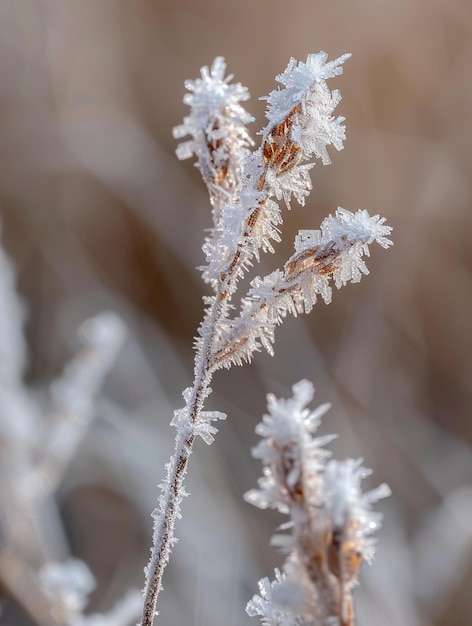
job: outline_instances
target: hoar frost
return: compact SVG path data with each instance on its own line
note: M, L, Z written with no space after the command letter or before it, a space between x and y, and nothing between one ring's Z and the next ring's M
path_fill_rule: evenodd
M331 299L333 282L338 288L368 273L364 260L373 241L388 248L390 229L378 215L339 209L323 221L319 230L301 231L295 241L295 252L283 265L267 275L253 279L236 315L233 300L241 280L263 252L275 252L274 244L280 241L284 207L289 209L293 199L303 206L312 189L310 173L317 161L327 166L331 161L328 149L342 150L345 137L344 117L334 115L342 97L338 89L330 90L327 81L341 74L349 53L329 62L326 52L308 55L305 63L291 58L284 72L275 78L281 86L262 99L267 100L266 125L260 132L260 145L255 149L245 126L252 118L240 104L249 98L247 89L227 76L225 60L218 56L210 67L203 67L199 78L186 82L187 94L183 97L191 112L174 131L175 138L189 137L176 149L179 159L194 156L210 195L213 224L203 244L205 263L200 270L212 293L204 297L205 311L195 341L194 384L184 392L185 406L174 413L172 424L177 430L175 451L166 466L166 474L154 518L153 543L146 579L142 626L152 626L164 569L175 541L174 531L185 492L184 480L194 441L199 436L211 444L217 429L212 423L224 415L203 410L213 375L219 369L243 364L263 347L272 355L276 328L288 314L309 313L320 295L327 304ZM377 495L386 495L386 489L362 494L359 484L366 471L357 464L333 465L324 447L333 436L314 436L326 405L314 411L306 409L314 394L311 384L303 381L295 386L293 398L287 400L269 399L269 413L257 428L262 440L253 453L264 462L264 474L257 489L247 493L247 499L261 508L272 507L290 515L289 532L274 538L289 554L282 573L276 571L276 581L261 580L260 593L248 604L248 613L261 616L263 624L282 626L354 626L351 593L361 559L371 554L372 532L381 520L369 507ZM343 483L334 491L330 476Z

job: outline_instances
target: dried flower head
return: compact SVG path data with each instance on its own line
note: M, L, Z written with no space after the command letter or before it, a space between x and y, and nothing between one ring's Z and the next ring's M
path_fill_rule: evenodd
M302 380L293 387L293 398L278 399L271 395L267 396L269 412L255 430L263 438L253 450L253 456L262 460L264 476L259 479L259 489L248 492L245 496L247 501L261 508L271 507L290 515L291 521L283 526L291 533L274 536L273 543L288 552L282 575L277 572L275 581L270 584L267 579L259 583L261 594L250 601L247 610L250 615L260 615L264 624L272 626L283 624L302 624L316 626L327 626L331 621L342 626L353 626L354 618L351 590L356 582L362 560L373 561L374 541L371 535L381 526L382 514L372 511L372 503L391 494L386 484L364 494L359 483L372 472L361 466L362 461L349 459L342 462L329 459L330 453L322 447L333 439L332 435L321 437L315 436L321 417L330 407L326 404L313 411L306 409L314 394L313 384Z

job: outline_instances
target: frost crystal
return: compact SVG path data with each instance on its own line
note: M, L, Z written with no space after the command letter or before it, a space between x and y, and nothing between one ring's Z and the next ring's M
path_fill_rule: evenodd
M346 55L327 64L325 52L309 56L306 63L298 63L292 59L284 73L277 78L284 85L283 89L274 91L265 98L269 102L266 115L270 123L261 132L263 145L242 161L241 186L239 194L231 196L218 214L217 227L204 249L208 266L204 269L203 278L216 289L220 277L231 271L235 276L226 286L232 293L236 288L237 281L254 256L258 259L259 249L273 251L271 240L279 241L278 226L282 222L279 206L271 198L284 201L289 208L292 195L302 205L312 188L309 172L314 164L305 162L319 157L325 165L331 162L326 148L331 144L338 150L342 149L345 136L344 118L332 115L341 98L339 91L330 91L325 80L342 72L341 64L350 56ZM209 78L207 70L205 88L216 89L216 100L219 93ZM212 100L205 89L205 101Z
M268 413L256 427L256 432L263 438L253 450L253 456L263 461L263 476L259 481L260 489L248 492L245 496L246 500L261 508L273 507L291 516L291 521L282 528L289 530L290 535L275 535L272 543L289 553L281 575L278 571L274 583L264 579L259 583L260 594L253 597L246 609L249 615L260 615L263 624L273 626L284 624L319 626L334 624L353 625L348 616L353 612L350 591L356 581L361 560L372 561L374 542L371 536L380 526L381 515L372 511L372 503L390 494L389 488L384 484L372 491L362 493L360 482L371 473L359 461L347 460L343 462L327 459L330 454L321 447L333 440L332 436L314 437L322 416L330 406L326 404L311 412L306 405L313 399L314 387L307 381L302 381L293 386L293 397L286 400L268 396Z
M326 465L324 475L325 497L327 507L331 512L334 528L347 533L345 540L355 541L359 546L365 560L369 562L373 561L375 542L370 536L381 526L382 515L372 511L372 503L389 496L392 492L385 483L373 490L363 493L361 489L361 481L372 473L369 469L361 466L362 459L355 460L349 459L342 461L330 460Z
M225 420L227 416L223 413L218 411L200 411L196 419L192 419L191 414L191 389L187 388L182 394L186 403L185 407L174 412L174 416L171 425L174 426L182 437L186 438L190 436L200 436L209 446L214 440L214 436L219 430L210 422L221 420ZM208 392L212 391L209 388Z
M259 490L253 490L245 494L245 500L261 508L276 508L285 514L289 512L294 492L303 489L312 503L316 503L320 496L319 474L329 453L322 447L334 438L333 436L313 437L320 423L321 417L331 406L326 404L311 412L306 408L315 395L313 385L307 381L301 381L292 387L294 396L289 399L278 399L272 395L268 395L268 406L269 414L263 416L263 420L256 428L256 433L263 438L253 450L253 456L262 460L266 470L263 477L259 480Z
M294 619L293 613L282 606L277 600L277 593L286 581L286 576L277 569L275 571L276 578L271 583L268 578L261 579L258 584L260 595L254 595L252 599L247 603L246 611L249 616L260 616L263 626L296 626L300 624L299 620ZM295 590L294 596L298 595Z
M306 63L291 58L284 72L276 76L276 80L283 85L285 89L272 91L268 96L261 98L268 101L268 110L266 116L272 124L276 124L283 120L297 103L309 98L316 85L321 84L328 79L343 73L343 63L352 56L348 53L327 63L328 55L324 50L317 53L309 54Z
M174 137L179 139L191 134L192 138L179 145L176 152L179 159L186 159L196 155L197 165L205 182L209 187L211 200L214 206L214 217L216 222L221 208L214 205L225 199L229 200L233 192L239 187L241 166L241 160L249 146L253 143L245 126L254 119L239 103L250 98L247 88L238 83L231 85L232 75L225 77L226 65L223 57L216 57L210 69L203 67L201 71L201 78L186 81L185 86L189 92L184 96L184 101L191 109L190 115L184 118L184 123L173 129Z
M314 155L327 165L331 161L325 148L332 143L338 151L342 149L345 136L344 117L333 118L332 113L341 100L341 95L338 90L330 91L325 81L343 73L342 64L352 55L346 54L333 61L326 63L328 55L323 52L308 55L306 63L299 62L292 58L283 73L276 77L277 81L284 85L283 89L275 90L263 99L268 101L266 116L269 121L269 127L279 125L295 110L296 116L291 138L308 156Z

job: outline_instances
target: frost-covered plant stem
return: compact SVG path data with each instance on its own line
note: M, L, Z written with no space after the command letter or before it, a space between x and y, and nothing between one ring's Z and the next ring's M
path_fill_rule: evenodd
M157 598L162 585L162 576L169 559L170 551L174 541L174 534L175 522L180 516L180 503L185 493L183 485L188 463L196 436L194 431L190 428L188 433L178 429L176 438L174 454L169 462L166 483L165 497L160 503L160 512L155 514L153 545L151 558L146 573L145 602L142 622L142 626L151 626L156 612ZM212 375L211 360L210 356L216 328L216 322L221 315L221 300L215 300L207 313L204 325L210 329L210 333L206 334L201 351L197 353L195 367L195 379L191 394L189 405L189 412L190 424L197 424L203 408L204 400L208 393Z
M153 546L151 550L151 558L146 571L145 599L142 626L151 626L155 615L158 595L162 587L162 576L169 559L171 548L174 542L174 532L176 520L180 517L180 503L186 494L183 485L189 459L192 452L196 434L193 427L201 422L200 418L204 407L204 401L210 391L210 384L218 362L214 357L219 325L225 314L225 288L235 274L238 266L237 259L234 259L231 269L225 277L225 283L219 285L218 291L206 312L200 330L202 341L196 354L194 371L195 377L188 402L188 415L187 430L178 429L175 442L175 451L167 466L167 475L165 481L165 490L161 500L159 509L154 512Z
M166 514L162 520L155 521L153 549L151 558L146 571L145 599L142 620L142 626L151 626L156 612L157 598L162 585L161 581L165 567L169 559L170 549L173 541L175 522L179 516L180 502L184 477L190 455L192 451L195 436L191 435L185 439L181 435L177 435L175 454L169 464L167 477L169 484L169 488L164 505Z
M191 114L173 132L177 138L189 135L193 138L181 144L176 152L180 158L197 157L197 165L208 188L212 207L213 227L203 246L207 264L202 268L203 280L213 289L213 296L203 298L207 306L195 345L194 385L183 392L185 406L175 412L171 423L177 430L174 454L166 466L167 472L158 506L153 513L154 523L150 563L146 569L145 600L141 626L152 626L163 576L173 544L175 524L180 515L180 505L185 494L184 479L195 438L199 435L210 445L217 430L210 422L227 417L221 413L203 411L205 399L211 392L210 383L215 370L249 361L262 346L273 354L274 329L288 313L310 312L319 294L327 303L331 299L331 279L338 288L350 281L357 282L368 270L361 256L368 255L368 246L375 241L385 248L392 244L387 237L391 230L379 216L370 217L366 211L351 212L341 209L324 220L319 231L301 231L295 242L295 254L284 264L284 269L252 281L250 290L242 300L241 315L231 318L231 301L245 273L262 252L273 251L272 241L280 241L279 227L283 220L279 203L282 199L289 209L292 196L302 205L312 188L309 172L316 157L324 164L330 164L327 145L342 149L345 136L344 118L331 115L341 99L339 91L329 89L325 81L342 73L342 65L350 54L328 62L326 53L310 54L305 63L291 59L286 70L276 78L283 87L266 96L268 125L261 132L261 146L251 153L252 142L244 126L252 119L239 103L250 96L241 84L230 84L231 76L224 78L225 64L221 57L216 58L211 68L203 68L199 79L185 82L189 91L183 101L191 107Z

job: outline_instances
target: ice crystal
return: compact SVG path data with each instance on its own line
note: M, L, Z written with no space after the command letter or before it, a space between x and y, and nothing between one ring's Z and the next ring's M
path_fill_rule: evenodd
M272 91L268 96L261 98L268 101L268 110L266 115L270 122L275 125L284 119L296 104L309 98L314 88L328 79L343 74L343 63L352 56L348 53L343 55L332 61L327 62L328 55L324 50L318 53L309 54L306 62L298 61L292 57L283 73L276 76L276 81L283 85L285 89Z
M332 459L326 465L324 473L325 501L327 507L331 513L334 528L346 534L345 540L355 541L359 547L365 560L369 562L373 561L375 542L370 536L381 526L382 515L372 511L372 504L381 499L387 497L391 494L390 488L384 483L373 490L363 493L361 489L361 481L373 472L362 466L362 459L355 460L351 459L340 461Z
M203 273L204 279L217 289L219 278L235 268L231 282L225 285L232 293L236 288L237 279L254 257L258 258L259 250L273 251L271 240L279 241L278 227L282 221L279 206L272 198L283 200L289 208L292 195L302 206L312 187L309 171L314 165L306 162L319 157L325 165L331 162L326 148L331 144L338 150L342 149L345 136L344 118L332 115L341 98L339 91L330 91L324 80L341 73L341 65L350 55L346 55L326 64L326 55L321 54L308 56L307 63L291 61L285 73L277 77L285 88L271 92L266 98L268 105L266 116L270 122L262 132L262 145L242 161L241 188L238 195L229 199L227 205L222 207L217 229L204 247L207 263ZM293 72L294 80L289 78Z
M324 219L319 230L300 231L295 241L295 253L286 263L283 270L278 269L266 276L253 279L247 296L243 299L241 314L226 326L220 337L220 346L225 345L230 363L238 363L250 360L254 352L262 346L273 355L274 329L289 314L309 313L320 295L327 304L331 301L332 294L331 281L339 288L349 282L359 282L362 275L370 273L362 257L369 255L369 245L375 241L385 248L393 244L388 238L392 228L383 224L385 220L377 215L371 217L364 209L353 213L339 207L335 214ZM221 366L227 366L227 362L222 359Z
M280 572L277 568L275 572L276 577L274 581L270 582L268 578L261 579L258 584L260 595L254 595L252 599L247 603L246 611L249 616L260 616L263 626L299 626L300 622L294 619L293 613L279 605L276 600L277 592L278 588L283 585L286 579L285 575Z
M326 63L328 55L323 52L308 55L306 63L291 58L284 72L276 77L277 81L283 85L283 89L274 90L267 96L260 98L267 101L268 105L266 116L269 121L269 128L280 124L296 107L301 109L301 115L292 133L292 139L307 152L320 157L324 154L326 146L333 143L338 150L342 148L342 142L345 138L344 134L343 117L333 118L332 113L342 98L338 90L330 91L325 81L343 73L342 65L351 55L345 54L335 60ZM322 162L330 162L327 156Z
M193 138L180 144L176 151L179 159L186 159L196 155L197 165L205 182L209 187L212 202L216 202L217 193L224 191L224 196L229 199L232 191L239 187L240 167L241 160L247 148L253 143L245 126L254 119L240 104L250 97L248 90L239 83L231 84L232 75L225 77L226 65L223 57L216 57L210 69L204 66L201 71L201 78L186 81L185 86L189 92L184 96L184 101L191 109L190 115L184 118L184 123L173 129L174 137L179 139L189 135Z
M278 399L270 393L268 397L268 412L256 428L256 433L263 438L252 452L254 457L261 459L265 467L264 475L259 481L260 490L252 490L245 494L245 500L261 508L276 508L284 513L288 513L296 490L305 489L311 502L315 503L320 499L320 490L319 475L329 454L323 447L332 440L335 436L314 437L322 416L331 408L329 404L320 405L314 412L306 408L314 397L314 387L309 381L301 381L293 386L293 397L288 399Z
M191 388L186 388L182 394L186 403L184 407L175 411L171 424L177 429L180 434L186 438L190 436L200 436L209 446L214 440L214 435L219 431L216 427L212 425L212 421L225 420L227 414L217 411L200 411L197 417L192 420L192 412L190 403L192 399L191 392ZM207 396L211 391L211 389L207 389Z

